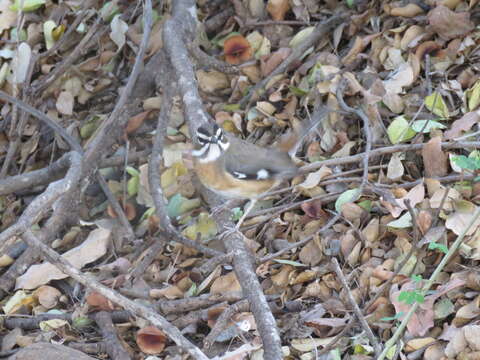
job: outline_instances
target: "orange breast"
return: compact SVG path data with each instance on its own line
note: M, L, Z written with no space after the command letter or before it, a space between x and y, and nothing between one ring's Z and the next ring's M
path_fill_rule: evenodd
M217 193L228 198L254 198L270 190L277 183L274 179L262 180L244 180L238 179L221 169L219 169L216 162L205 163L201 163L196 159L194 159L194 164L197 175L204 186Z

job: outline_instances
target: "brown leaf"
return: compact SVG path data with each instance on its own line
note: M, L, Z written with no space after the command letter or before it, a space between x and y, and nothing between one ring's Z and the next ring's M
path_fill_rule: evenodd
M127 135L132 133L138 129L143 123L150 113L152 111L144 111L132 117L128 120L127 126L125 130L125 132Z
M430 228L432 223L432 218L431 213L425 210L421 210L418 214L417 220L418 226L422 234L425 235Z
M434 137L423 147L422 152L423 161L425 169L425 176L427 177L446 176L448 169L448 158L443 152L441 148L441 137L437 136Z
M265 76L269 75L272 71L276 69L278 65L282 63L290 54L292 50L291 48L280 48L269 56L267 57L262 57L260 66L262 75Z
M322 209L322 201L320 200L313 200L315 201L306 202L301 204L301 208L305 213L308 216L315 219L319 219L323 217L327 217L327 213L323 210Z
M233 271L227 274L216 279L213 283L210 289L210 294L219 294L227 292L241 291L241 287Z
M115 305L109 300L98 292L90 292L86 297L86 302L91 306L104 311L113 311L115 307Z
M38 302L43 306L48 309L52 309L56 306L61 295L60 291L59 290L55 288L50 286L45 285L40 287L34 292L34 295L38 298Z
M427 17L432 28L439 36L446 40L448 40L465 35L474 29L474 25L470 18L470 14L467 12L456 13L441 4L429 12Z
M253 51L247 39L241 35L234 35L225 40L224 45L224 53L226 62L230 64L237 65L243 63L251 58L253 54Z
M449 140L453 139L460 136L463 131L469 131L474 124L480 122L480 111L473 111L465 114L459 119L455 120L451 125L451 129L445 132L445 138Z
M162 331L157 328L153 326L148 326L141 329L137 332L136 339L137 344L141 351L145 353L150 355L157 354L161 353L165 347L167 339L166 335Z
M290 4L289 0L269 0L266 8L268 13L270 14L273 20L278 21L284 20L286 14L290 9Z

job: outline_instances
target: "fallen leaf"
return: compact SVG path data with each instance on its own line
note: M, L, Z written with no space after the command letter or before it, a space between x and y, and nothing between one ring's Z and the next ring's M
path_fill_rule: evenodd
M110 37L115 44L117 45L119 51L122 48L125 43L126 39L125 35L128 30L128 24L121 18L121 14L117 14L113 19L110 24L111 28Z
M448 171L448 158L442 150L441 145L441 136L437 136L429 140L427 144L426 143L422 150L422 155L425 172L425 177L438 177L445 176Z
M266 8L267 11L271 16L273 20L278 21L284 20L286 14L290 9L290 1L288 0L268 0L268 2Z
M210 294L222 294L230 292L241 291L241 287L236 277L235 272L232 271L227 274L219 277L215 279L210 288Z
M79 269L85 265L98 259L106 253L111 234L111 230L99 228L92 231L84 242L78 246L68 251L62 255L67 260L75 267ZM33 289L39 286L47 283L51 280L55 280L67 278L69 276L59 271L55 266L48 262L45 262L39 265L33 265L22 275L16 278L16 288L29 289Z
M15 11L10 10L10 6L11 4L10 0L0 0L0 32L1 34L4 30L8 30L11 27L15 25L17 20L17 12Z
M241 35L234 35L227 38L224 42L224 49L225 61L233 65L238 65L245 62L251 58L253 54L253 51L250 44L246 38Z
M387 134L392 144L396 144L405 141L409 140L416 135L415 131L409 126L409 122L407 120L404 116L398 116L391 122L387 129Z
M56 110L57 108L58 112L64 115L72 115L73 113L74 102L74 98L72 94L70 92L66 91L62 91L59 95L57 99L56 106Z
M153 326L148 326L139 330L136 335L136 342L141 351L147 354L153 355L154 354L158 354L162 352L166 345L167 339L166 335L162 331L157 328Z
M446 40L449 40L458 37L462 37L474 29L474 25L470 18L469 12L465 12L457 13L442 5L439 5L429 12L427 16L429 22L433 30L441 37Z

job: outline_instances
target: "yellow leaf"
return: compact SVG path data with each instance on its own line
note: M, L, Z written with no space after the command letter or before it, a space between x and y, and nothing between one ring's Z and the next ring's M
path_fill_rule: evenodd
M448 109L442 97L438 92L435 92L425 98L425 104L428 110L432 112L434 114L442 118L446 118L450 117Z

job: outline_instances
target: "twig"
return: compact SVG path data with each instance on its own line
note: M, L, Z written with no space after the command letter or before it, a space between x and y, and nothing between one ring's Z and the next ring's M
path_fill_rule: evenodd
M299 170L303 173L307 173L318 169L323 166L346 165L344 164L355 163L364 160L364 153L359 153L359 154L338 158L334 158L320 161L304 166ZM417 144L395 145L371 150L370 154L370 158L383 155L391 154L397 152L414 151L421 150L427 143L420 143L422 144ZM473 142L442 142L441 145L443 149L463 149L467 148L469 149L473 148L474 149L480 147L480 141L475 141Z
M162 329L170 339L196 359L204 360L208 360L208 357L184 337L177 328L173 326L161 316L146 306L132 301L115 291L88 277L82 273L56 252L46 245L39 241L31 231L27 230L22 236L27 243L32 247L38 249L46 259L56 266L60 270L74 279L83 285L94 290L105 297L109 300L117 304L136 315L148 320L154 325Z
M99 327L101 332L104 343L106 347L106 351L112 359L125 360L130 360L131 358L128 353L123 347L116 330L111 317L110 313L105 311L101 311L96 314L95 319L96 323Z
M284 248L272 254L267 255L259 259L258 263L264 263L274 259L280 256L294 248L303 246L312 240L317 234L321 234L327 230L332 226L339 220L340 216L341 215L337 214L333 217L317 232L297 242L290 244Z
M0 99L12 103L34 116L56 132L65 140L72 150L82 153L83 151L77 140L70 135L56 122L51 119L46 115L38 110L32 107L24 102L9 95L2 91L0 91Z
M437 266L435 270L430 277L421 290L421 294L425 295L430 289L440 273L454 254L455 254L467 234L473 225L480 217L480 208L478 208L464 229L451 246L448 251ZM415 302L410 309L390 339L385 344L383 351L378 358L378 360L384 360L392 346L396 344L397 340L399 339L408 323L420 304Z
M32 190L37 186L44 185L56 180L60 179L64 176L69 164L69 154L64 154L61 158L44 168L13 176L0 180L0 195L6 195L26 189ZM99 169L108 167L119 166L125 162L125 155L118 155L101 160L99 165ZM150 149L129 154L126 160L130 163L145 159L150 154Z
M190 133L195 135L197 127L208 123L208 117L203 109L203 105L199 95L192 64L189 60L185 43L192 42L196 35L197 20L195 16L195 0L178 0L173 3L173 16L165 22L165 27L163 32L164 46L178 82L179 91L182 99L184 112ZM224 243L228 252L233 254L233 262L235 273L242 287L243 292L250 302L251 306L263 344L265 360L277 360L282 358L281 341L275 320L272 314L265 296L254 271L251 256L240 233L234 232L224 237ZM228 213L224 212L217 216L219 229L225 229L233 226ZM209 197L209 203L213 206L220 203L220 199L207 192L206 197ZM193 141L199 143L194 135Z
M362 313L351 292L347 282L336 258L333 256L332 261L334 269L346 292L350 303L361 325L375 350L375 352L378 356L381 350L381 347L377 339L373 333L370 327L366 321Z
M215 340L227 326L229 320L230 321L233 315L236 313L244 311L248 311L249 306L249 302L245 299L246 300L241 300L234 304L226 308L220 315L216 321L215 325L211 330L209 334L205 337L204 342L203 349L205 350L211 347L215 341Z

